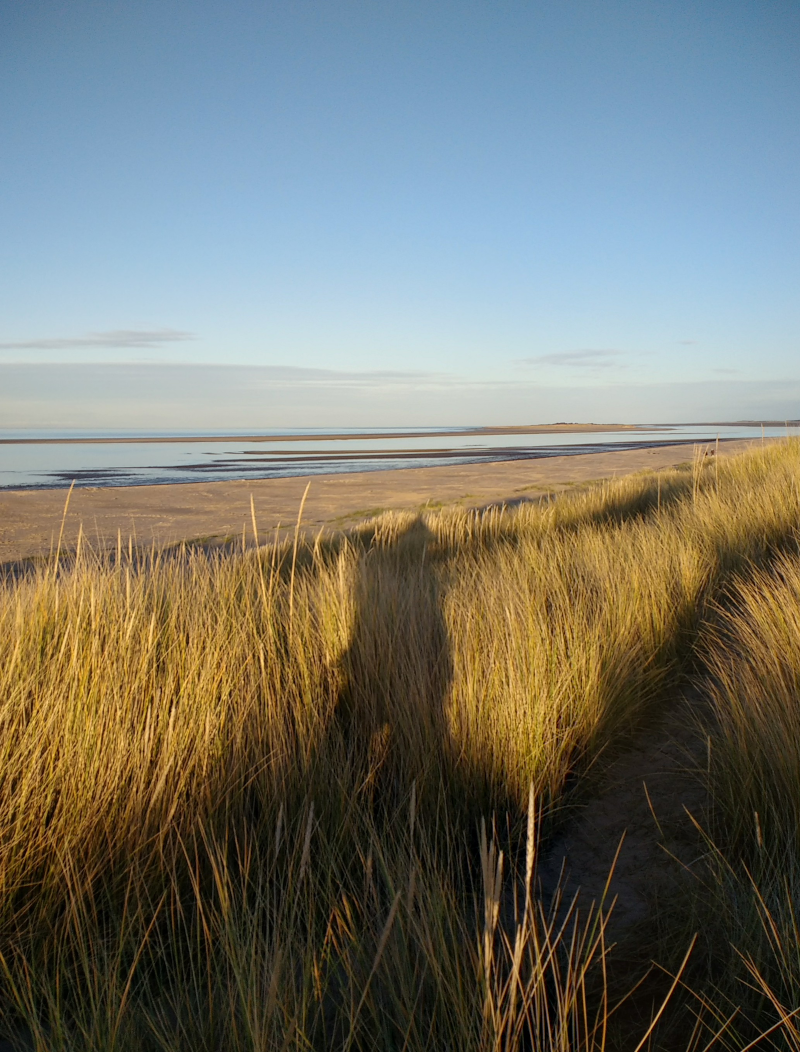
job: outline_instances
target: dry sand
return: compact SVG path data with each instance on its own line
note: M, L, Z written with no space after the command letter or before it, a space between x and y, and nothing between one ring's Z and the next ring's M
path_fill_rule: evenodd
M64 546L74 546L81 523L90 540L116 544L118 530L126 541L132 534L139 543L169 544L183 540L219 540L238 535L250 524L250 495L254 500L259 528L264 534L294 525L305 486L311 484L302 521L311 529L347 527L382 510L416 509L447 504L476 507L537 499L589 481L641 471L666 468L692 458L692 445L683 444L667 447L551 457L474 465L417 468L291 478L127 487L78 488L73 492L64 531ZM65 489L0 491L0 564L47 554L59 534L66 495ZM721 453L740 452L750 440L722 443Z

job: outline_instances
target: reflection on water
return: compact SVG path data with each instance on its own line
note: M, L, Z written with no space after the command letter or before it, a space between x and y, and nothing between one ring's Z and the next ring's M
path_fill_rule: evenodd
M687 425L618 432L536 434L508 433L495 435L448 429L391 429L386 431L342 429L332 438L314 429L262 432L271 441L254 441L253 431L238 439L229 432L223 437L206 436L200 441L189 441L189 435L159 436L171 441L155 441L146 433L85 433L81 436L68 432L0 431L0 439L17 441L0 443L0 488L64 487L69 485L110 486L267 478L504 461L613 450L761 436L759 426ZM90 437L99 440L92 443L38 443L35 439ZM786 435L786 428L766 427L766 437ZM125 442L108 441L113 438L126 438Z

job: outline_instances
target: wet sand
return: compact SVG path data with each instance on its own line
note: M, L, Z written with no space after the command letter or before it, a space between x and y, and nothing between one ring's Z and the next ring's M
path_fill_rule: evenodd
M63 544L69 548L75 545L80 524L91 542L115 545L118 531L126 541L132 535L137 543L169 544L185 540L219 541L241 535L244 526L252 537L250 499L252 493L262 541L279 528L292 528L307 483L311 483L302 519L310 529L348 527L383 510L413 510L450 504L473 507L533 500L591 481L646 470L664 469L692 459L692 443L666 447L549 457L518 461L287 478L126 487L82 488L73 491L64 530ZM48 554L59 534L66 495L65 489L0 491L0 564ZM745 449L753 440L721 442L720 453L728 455Z

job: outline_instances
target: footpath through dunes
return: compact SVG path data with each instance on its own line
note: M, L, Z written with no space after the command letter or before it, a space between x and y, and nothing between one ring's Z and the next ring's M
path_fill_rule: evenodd
M688 690L675 696L612 760L598 756L595 771L588 774L593 786L592 794L580 804L549 847L538 871L546 895L560 883L567 900L578 894L583 904L603 901L614 906L608 928L609 937L628 953L647 946L647 960L653 951L653 939L658 927L668 921L672 907L686 902L686 881L695 880L691 870L705 850L693 820L705 826L709 802L706 774L708 743L698 723L707 706L697 692Z
M383 511L415 511L447 505L473 507L534 501L599 479L618 477L644 470L665 470L691 458L692 446L678 446L551 457L532 460L460 466L405 469L274 479L120 487L82 487L73 493L62 539L65 548L74 548L80 526L93 544L115 543L119 531L125 540L132 534L141 545L172 544L191 539L215 543L241 535L243 526L250 523L250 496L254 501L260 527L268 536L292 528L305 487L312 482L303 517L309 529L341 530ZM62 489L0 490L0 564L48 554L59 534L66 492ZM720 452L726 456L740 452L752 443L748 440L736 440L720 444Z
M708 739L702 728L709 706L701 692L688 686L665 702L660 712L614 755L597 757L595 770L587 775L592 787L574 807L547 848L537 871L544 900L550 903L557 892L563 897L564 909L574 903L585 913L594 905L611 911L605 934L613 948L607 960L608 993L615 1008L611 1029L613 1046L623 1049L645 1031L668 994L672 979L697 932L699 918L693 904L707 874L707 845L700 830L709 828L711 803L707 783ZM688 1047L686 1015L677 1005L687 999L673 993L670 1009L663 1018L655 1048L684 1052Z

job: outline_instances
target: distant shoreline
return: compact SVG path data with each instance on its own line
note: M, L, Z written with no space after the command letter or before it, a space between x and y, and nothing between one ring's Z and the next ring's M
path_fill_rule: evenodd
M338 441L380 439L429 438L433 437L529 434L578 434L587 433L668 430L668 426L647 427L643 425L609 424L558 424L503 426L471 428L454 428L438 430L422 429L418 430L341 432L298 434L294 433L266 435L262 434L196 435L156 435L105 437L74 437L0 438L0 445L37 444L121 444L215 442L262 442L267 443L313 441Z
M366 439L437 439L452 436L478 436L482 434L592 434L602 431L644 431L661 430L661 427L646 427L640 424L523 424L518 427L456 427L433 431L426 428L415 431L332 431L323 434L317 431L307 434L191 434L149 434L103 438L0 439L0 445L100 445L129 443L204 442L333 442L362 441Z
M32 437L0 438L0 445L131 444L224 443L230 442L277 443L320 441L336 441L393 440L408 438L439 438L451 436L471 437L508 435L622 433L668 431L682 427L785 427L799 428L799 420L777 420L754 421L750 420L677 423L632 424L561 423L522 425L503 425L468 428L453 427L434 430L427 428L389 431L371 430L338 432L340 431L275 434L221 434L145 435Z

